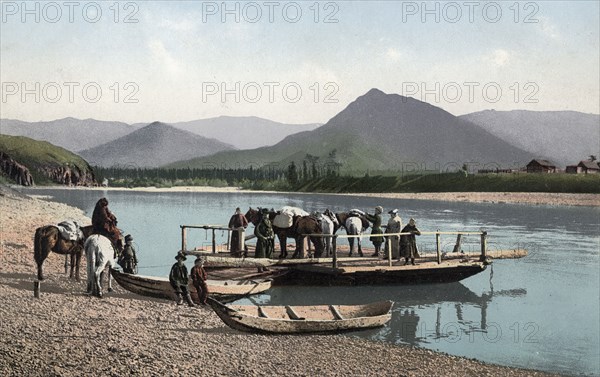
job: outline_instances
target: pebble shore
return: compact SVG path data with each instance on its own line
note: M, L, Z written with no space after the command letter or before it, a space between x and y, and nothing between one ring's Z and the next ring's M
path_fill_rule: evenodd
M63 273L64 256L52 254L44 264L46 279L41 284L40 298L34 298L33 291L36 269L33 257L33 235L37 227L73 218L85 226L90 223L81 210L61 204L25 197L0 186L0 376L284 376L550 376L545 373L486 364L473 360L444 354L424 349L377 342L341 335L295 336L271 336L237 332L225 326L209 307L188 308L169 301L151 299L132 294L114 284L114 291L99 299L85 294L85 259L82 260L82 282L70 280Z

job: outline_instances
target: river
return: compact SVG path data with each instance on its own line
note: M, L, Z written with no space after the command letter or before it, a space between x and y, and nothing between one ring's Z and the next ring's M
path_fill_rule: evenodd
M110 209L118 216L120 228L134 236L140 262L139 271L143 275L166 276L181 242L179 224L226 224L236 207L260 206L277 208L287 205L322 211L327 208L336 211L358 208L370 211L378 204L388 210L396 207L405 224L412 216L421 231L474 231L485 229L489 234L489 247L498 249L525 248L530 252L526 258L515 260L497 260L482 273L457 283L425 285L349 287L276 287L261 295L241 302L281 304L355 304L387 299L395 301L391 323L380 329L352 333L348 335L386 342L413 345L502 365L575 375L600 375L600 210L596 208L463 203L367 198L363 197L313 194L222 193L152 193L129 191L97 191L81 189L23 189L27 193L50 196L54 200L81 208L91 217L95 202L102 196L108 197ZM191 230L187 245L209 247L212 236L204 230ZM421 251L435 251L435 241L432 236L420 236L418 242ZM463 242L464 251L479 251L479 237L469 236ZM443 250L451 250L456 238L448 236L442 239ZM218 241L224 242L227 236L225 232L217 232Z

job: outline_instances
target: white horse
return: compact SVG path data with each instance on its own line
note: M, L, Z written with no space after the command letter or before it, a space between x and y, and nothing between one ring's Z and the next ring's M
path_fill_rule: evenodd
M363 231L363 224L362 219L358 217L353 216L347 218L345 223L345 227L348 235L356 235L361 236ZM362 258L363 254L361 244L361 237L353 237L349 237L348 240L350 247L349 257L350 255L351 257L354 250L354 242L355 238L356 238L358 245L358 253Z
M92 234L86 241L84 245L87 263L87 292L98 297L102 298L102 291L101 280L107 265L111 268L117 265L114 257L115 253L112 243L107 237L97 234ZM108 292L112 291L110 269L108 275Z
M318 218L321 223L322 230L324 235L329 235L324 238L326 255L329 256L332 252L332 237L335 232L339 226L338 220L334 213L333 213L328 209Z

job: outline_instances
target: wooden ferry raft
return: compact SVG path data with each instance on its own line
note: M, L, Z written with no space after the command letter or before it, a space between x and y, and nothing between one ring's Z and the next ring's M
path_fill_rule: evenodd
M211 229L211 226L182 226L182 251L189 255L205 256L206 260L205 266L210 275L214 271L224 272L231 269L237 273L251 268L264 267L285 270L289 272L275 280L275 284L297 284L310 285L321 284L332 285L399 284L456 282L482 272L493 259L511 259L524 257L528 254L525 249L503 250L488 250L487 241L487 232L421 232L422 235L435 235L436 253L423 253L416 261L416 265L404 265L404 261L394 260L389 256L385 259L370 257L338 257L340 251L337 245L337 238L368 238L371 234L364 234L359 236L345 235L332 235L333 253L331 258L269 259L238 258L216 253L214 237L212 253L186 249L186 228L196 228ZM480 239L480 253L460 253L463 235L477 235ZM457 236L454 252L442 254L441 239L442 235L452 235ZM306 237L326 237L320 234L307 234ZM406 235L411 233L393 233L385 236ZM307 245L304 241L302 255L306 255ZM239 239L243 239L243 231ZM386 242L391 242L391 236Z

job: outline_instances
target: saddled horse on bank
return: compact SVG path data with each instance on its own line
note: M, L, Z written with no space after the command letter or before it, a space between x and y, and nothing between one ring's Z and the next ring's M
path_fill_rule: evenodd
M316 218L309 216L293 216L292 225L288 228L280 228L273 225L273 231L278 237L281 249L280 258L287 258L287 238L295 238L296 249L291 258L298 258L300 257L305 236L302 234L322 234L322 229ZM245 215L247 220L255 226L259 224L260 218L260 208L254 209L250 207L248 211ZM315 248L315 257L321 257L324 249L324 245L322 237L309 237ZM273 210L269 210L269 218L272 222L278 213Z
M364 215L355 213L354 211L354 215L351 210L350 212L339 212L335 214L338 221L338 226L335 230L336 232L339 228L343 227L348 235L357 236L361 236L364 231L371 225ZM349 237L348 240L350 247L349 257L351 256L354 250L354 240L357 239L358 250L359 256L363 256L362 248L361 243L361 237Z
M63 237L58 227L54 225L47 225L36 229L34 239L34 259L37 265L37 274L38 280L44 280L43 269L43 264L50 252L54 252L58 254L65 255L65 275L67 272L68 263L67 259L70 255L70 273L69 277L73 279L75 270L75 280L80 281L80 264L81 258L84 248L84 242L92 234L92 226L79 227L80 233L76 240L68 240Z
M98 297L102 298L102 287L101 282L103 278L106 267L109 267L108 276L108 292L112 291L110 268L116 267L116 256L118 252L113 245L110 239L100 234L94 234L89 236L84 245L87 263L87 292Z

